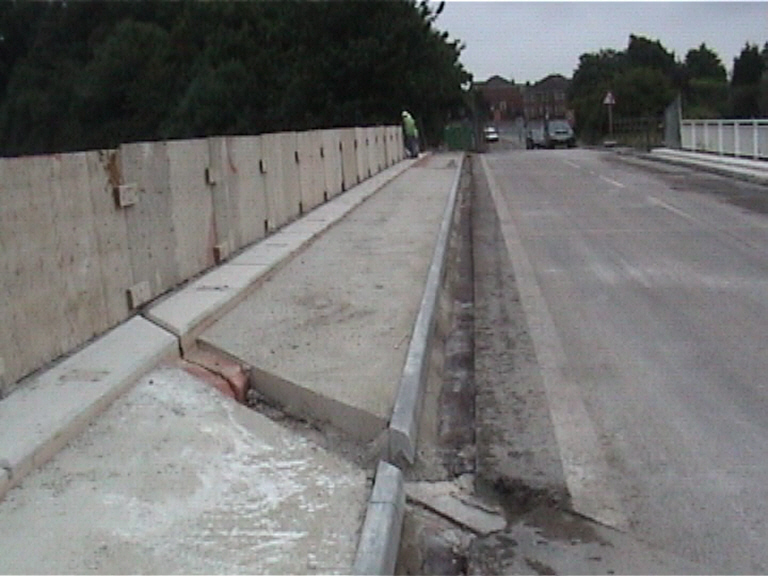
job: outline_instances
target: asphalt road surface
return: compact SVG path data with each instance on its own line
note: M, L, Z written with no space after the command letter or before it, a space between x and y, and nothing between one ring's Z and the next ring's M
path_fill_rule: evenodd
M765 573L768 569L768 274L768 217L754 207L764 206L768 189L683 168L623 160L616 153L584 149L543 151L510 150L500 146L483 155L490 188L538 362L565 481L575 511L657 548L714 570L729 573Z

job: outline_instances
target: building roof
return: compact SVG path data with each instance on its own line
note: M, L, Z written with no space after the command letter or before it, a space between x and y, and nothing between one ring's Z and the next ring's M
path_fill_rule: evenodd
M528 87L527 90L533 92L547 92L557 90L561 90L565 91L568 87L570 80L559 74L553 74L546 77L532 86Z
M515 84L495 74L486 81L482 82L477 82L476 86L481 89L492 89L511 88L515 87Z

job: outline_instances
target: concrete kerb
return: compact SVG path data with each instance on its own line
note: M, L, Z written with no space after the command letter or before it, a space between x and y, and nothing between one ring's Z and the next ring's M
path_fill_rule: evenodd
M371 497L368 504L362 532L353 567L353 574L394 574L398 555L405 507L405 493L402 473L400 469L384 461L380 461L378 465Z
M390 462L398 462L403 458L410 464L414 463L418 431L418 423L423 397L425 381L440 286L443 279L453 217L465 155L462 153L444 214L419 310L412 334L404 367L394 405L388 432L388 458Z

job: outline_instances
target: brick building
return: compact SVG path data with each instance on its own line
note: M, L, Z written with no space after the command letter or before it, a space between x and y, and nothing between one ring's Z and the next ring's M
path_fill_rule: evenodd
M567 93L570 81L561 75L553 74L534 84L525 86L523 92L524 111L526 119L531 120L549 118L568 118L572 115L567 100Z
M480 91L488 107L489 118L494 122L513 120L519 116L522 116L524 111L523 102L523 96L519 86L499 76L493 76L484 82L477 82L474 87Z

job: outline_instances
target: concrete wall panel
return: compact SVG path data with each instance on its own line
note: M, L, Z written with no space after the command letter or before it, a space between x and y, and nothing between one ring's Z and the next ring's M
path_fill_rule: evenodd
M299 158L300 183L302 211L306 213L324 202L324 195L326 187L323 158L324 154L322 134L319 130L297 133L297 142Z
M0 319L2 326L0 333L0 356L3 366L3 392L7 393L11 383L55 356L59 347L55 332L47 326L60 320L56 299L51 303L51 292L46 292L51 276L54 237L52 225L53 210L50 204L50 192L45 164L50 159L39 158L0 159L0 192L2 199L0 214L0 245L2 257L0 272L0 286L3 296L0 300ZM33 176L35 169L43 171L42 180Z
M378 155L378 135L375 127L365 128L366 135L366 139L368 143L368 157L369 175L372 176L376 174L381 170Z
M214 247L217 243L213 208L212 187L207 183L206 169L210 168L208 141L203 139L175 141L168 142L166 147L169 163L169 178L171 198L172 230L175 240L175 268L179 281L185 280L214 265Z
M234 251L266 236L265 223L268 218L266 192L266 174L262 172L264 161L261 137L228 137L222 140L223 145L220 151L220 159L225 182L231 198L229 208L235 212L232 216L236 223L235 245L231 247Z
M239 213L235 205L237 201L237 182L233 180L229 164L227 138L223 137L212 137L207 140L208 150L208 161L205 170L205 181L210 191L213 208L214 229L213 250L214 256L217 261L224 260L240 241Z
M262 145L265 158L266 180L267 185L266 194L269 232L276 230L296 217L299 212L299 204L301 200L299 173L297 160L298 154L297 138L296 133L276 133L262 136Z
M376 158L377 172L380 172L387 167L386 160L386 154L385 150L386 146L386 128L382 126L378 126L374 128L376 152Z
M108 328L105 299L101 284L101 269L99 261L98 240L94 224L94 217L87 157L85 153L54 155L51 159L50 185L52 205L55 209L53 227L57 265L51 271L50 286L59 285L57 294L52 294L54 300L59 299L63 323L48 328L58 332L61 349L56 352L60 354L72 349Z
M355 128L347 128L345 129L340 129L339 132L341 143L343 190L345 191L357 185L361 180L358 170L357 155L355 144Z
M116 201L115 192L120 183L119 155L115 149L97 152L87 152L86 159L89 176L89 185L94 218L93 223L97 243L98 261L100 268L100 286L104 296L107 327L111 327L126 319L130 313L126 292L127 288L134 284L130 261L128 235L124 209L119 207Z
M372 175L369 154L369 150L372 145L369 139L369 128L359 128L355 128L355 144L358 176L361 183Z
M101 279L101 268L87 153L0 160L2 209L0 213L0 288L5 296L0 301L0 321L4 327L0 334L0 392L7 393L13 383L46 363L78 346L110 326Z
M341 141L340 130L322 130L324 170L326 190L325 191L328 198L335 196L342 192L343 182L342 157L340 145Z
M183 280L176 266L176 239L173 228L173 209L170 187L170 170L166 142L134 143L121 146L119 150L123 184L136 186L137 202L124 210L126 220L132 276L135 283L148 282L150 295L154 297Z
M385 128L385 162L387 167L394 165L397 161L396 154L396 148L394 140L395 134L394 127L389 126Z

